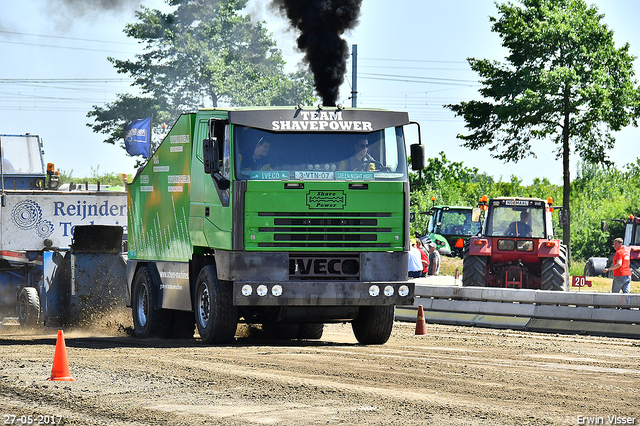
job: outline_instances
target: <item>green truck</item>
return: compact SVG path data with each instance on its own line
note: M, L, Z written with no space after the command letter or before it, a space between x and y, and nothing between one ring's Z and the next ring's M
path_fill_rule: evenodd
M324 323L351 322L355 337L362 344L383 344L388 340L393 326L395 305L413 305L415 287L407 278L409 247L409 191L405 127L411 124L406 113L380 110L300 107L213 108L181 115L150 159L127 188L128 204L128 244L127 280L135 333L137 337L192 338L195 327L204 343L223 343L233 340L238 323L261 324L263 329L278 332L290 338L321 339ZM424 145L417 143L411 146L413 169L424 166Z

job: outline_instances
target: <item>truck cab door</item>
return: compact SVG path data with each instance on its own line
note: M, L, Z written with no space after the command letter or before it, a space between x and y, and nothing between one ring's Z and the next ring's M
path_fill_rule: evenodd
M212 248L231 249L231 222L230 153L230 126L226 120L213 118L202 118L198 120L196 138L198 144L193 163L193 175L203 177L197 188L198 194L194 194L192 208L194 220L202 222L202 238L199 243ZM192 186L192 190L196 190L196 187Z

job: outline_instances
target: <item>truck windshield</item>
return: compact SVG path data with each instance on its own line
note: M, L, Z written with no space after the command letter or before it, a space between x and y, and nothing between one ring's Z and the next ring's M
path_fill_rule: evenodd
M407 179L406 159L404 137L402 127L390 128L368 133L275 133L237 125L234 130L236 179L256 180L380 180L403 181Z
M540 208L528 207L524 208L520 207L515 208L511 207L493 207L489 223L487 225L487 236L494 236L521 237L540 238L544 238L544 218L545 212L544 208Z
M35 135L0 135L0 148L2 160L1 162L3 174L33 174L44 175L44 168L39 141L39 137Z

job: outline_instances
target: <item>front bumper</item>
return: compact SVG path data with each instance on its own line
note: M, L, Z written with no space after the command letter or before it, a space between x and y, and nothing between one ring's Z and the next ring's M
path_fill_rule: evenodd
M341 282L321 281L271 282L237 281L233 283L233 305L238 306L377 306L400 305L413 305L415 294L415 284L411 282Z

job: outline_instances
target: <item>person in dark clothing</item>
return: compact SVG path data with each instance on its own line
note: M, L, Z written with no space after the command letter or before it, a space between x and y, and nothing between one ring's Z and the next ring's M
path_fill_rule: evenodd
M242 152L241 169L244 170L260 170L269 164L268 155L271 143L267 136L263 136L257 141L256 146Z
M526 210L522 210L520 217L520 221L515 222L511 223L507 229L504 234L505 236L528 237L532 237L532 229L528 222L530 217L530 213Z

